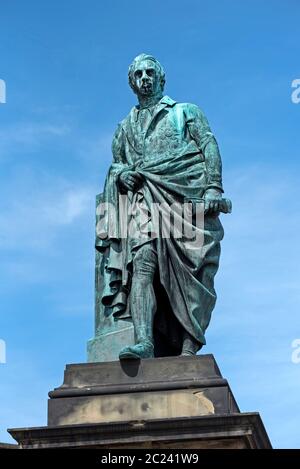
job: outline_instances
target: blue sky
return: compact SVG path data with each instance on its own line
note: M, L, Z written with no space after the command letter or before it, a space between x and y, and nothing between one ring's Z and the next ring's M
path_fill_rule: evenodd
M233 200L233 215L222 217L225 230L220 268L216 282L218 300L208 332L205 353L214 353L223 374L229 381L242 412L259 410L274 447L300 447L299 423L300 403L300 365L292 362L292 341L300 337L300 256L299 137L300 105L291 101L291 82L300 76L299 58L300 4L298 0L277 1L199 0L131 1L62 0L28 1L12 0L1 4L0 46L1 50L0 75L7 85L7 104L0 104L0 337L7 343L7 364L0 364L0 441L11 441L5 428L45 425L47 392L61 384L65 364L86 361L86 341L93 335L94 227L94 198L101 189L111 159L110 142L116 125L136 102L127 82L127 68L132 59L143 51L157 56L166 70L166 93L176 100L197 103L205 112L216 135L222 153L226 196Z

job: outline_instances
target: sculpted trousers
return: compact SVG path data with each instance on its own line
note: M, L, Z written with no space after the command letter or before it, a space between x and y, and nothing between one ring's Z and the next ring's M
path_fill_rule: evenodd
M158 260L155 242L152 241L143 245L136 250L133 260L133 273L130 300L131 313L135 331L135 343L150 343L154 346L153 331L153 321L157 306L156 298L153 285L154 275L158 265ZM183 334L182 355L193 355L198 351L200 347L199 343L194 340L186 330Z
M151 241L139 247L136 251L133 260L133 272L130 296L130 306L135 332L135 337L136 343L147 342L151 342L153 345L153 321L157 306L155 294L153 285L154 275L158 265L158 261L155 243Z

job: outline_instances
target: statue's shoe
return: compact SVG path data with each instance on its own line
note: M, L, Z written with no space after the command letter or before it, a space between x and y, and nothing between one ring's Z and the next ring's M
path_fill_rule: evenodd
M127 346L121 350L119 354L119 358L120 360L127 359L139 359L154 358L154 348L151 342L147 342L145 343L139 343L133 346Z
M188 351L183 351L181 354L181 356L195 356L196 354L196 352Z

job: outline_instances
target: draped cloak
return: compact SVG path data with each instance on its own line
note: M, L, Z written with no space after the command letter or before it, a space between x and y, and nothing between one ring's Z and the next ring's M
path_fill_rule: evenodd
M217 144L202 111L196 105L185 103L177 103L165 95L155 107L151 119L142 133L138 127L139 107L134 107L126 118L119 124L113 140L113 162L108 172L101 200L104 208L98 216L101 228L97 231L96 248L104 255L105 261L102 297L105 315L125 319L130 317L130 288L132 273L132 260L137 249L142 243L150 242L149 233L139 239L124 236L120 221L125 215L126 225L128 220L128 206L137 206L148 213L148 220L151 226L150 205L154 203L166 207L189 201L201 200L206 190L211 187L218 187L222 192L221 168L212 169L205 159L205 148L209 142L213 142L217 151ZM164 237L160 227L155 239L158 261L158 279L168 301L160 303L160 297L157 297L157 313L158 319L155 324L167 341L172 342L173 350L180 349L180 331L186 330L200 343L205 344L204 334L209 322L216 299L214 284L214 277L218 268L220 252L220 242L223 237L223 229L218 216L205 216L203 226L195 228L202 241L199 246L192 246L182 238L174 236ZM134 193L129 192L125 206L118 183L118 178L121 172L129 169L136 171L143 176L143 185ZM113 220L114 229L112 233L108 226Z

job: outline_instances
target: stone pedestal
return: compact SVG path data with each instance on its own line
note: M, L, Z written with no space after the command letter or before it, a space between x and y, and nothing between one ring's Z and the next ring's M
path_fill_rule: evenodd
M240 413L227 381L223 378L212 355L203 355L195 357L172 357L133 361L79 364L67 365L63 385L49 393L48 412L48 427L8 430L23 448L85 448L89 447L108 448L270 448L271 445L258 413Z
M135 344L134 335L134 327L129 314L127 319L115 318L112 313L107 314L106 308L102 301L102 297L105 287L105 275L108 258L109 249L101 249L101 253L97 248L95 252L95 336L87 342L87 362L110 362L119 359L119 353L122 348L126 346ZM98 208L103 201L101 193L96 196L96 225L99 220L99 213ZM96 248L98 245L99 240L96 235Z
M119 353L122 348L128 345L132 345L135 343L134 338L134 329L132 322L119 320L121 321L115 321L109 328L106 326L103 334L97 334L94 338L89 340L87 346L87 354L88 362L108 362L119 359Z

